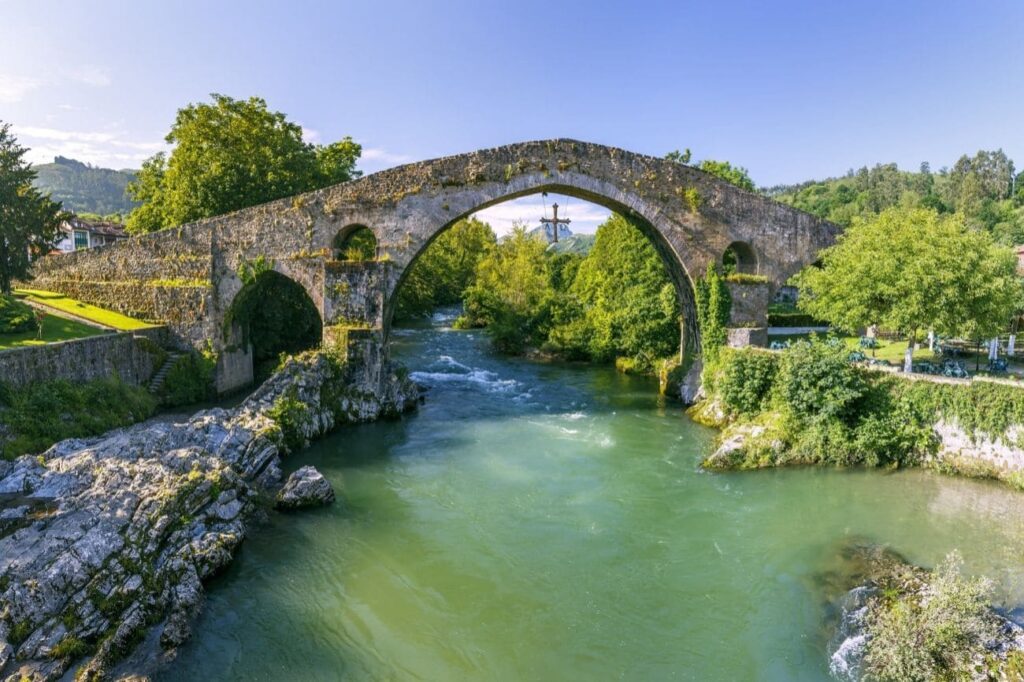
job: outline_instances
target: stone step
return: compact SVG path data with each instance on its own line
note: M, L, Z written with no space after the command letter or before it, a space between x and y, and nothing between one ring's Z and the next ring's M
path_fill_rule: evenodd
M150 393L156 394L162 386L167 376L174 363L183 354L176 352L169 352L165 361L153 376L150 381L148 389Z

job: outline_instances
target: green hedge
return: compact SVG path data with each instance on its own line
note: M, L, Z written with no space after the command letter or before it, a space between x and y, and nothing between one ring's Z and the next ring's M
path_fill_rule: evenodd
M810 315L798 312L768 312L768 325L771 327L811 327L828 326L826 323L816 319Z
M23 454L40 453L54 443L67 438L95 436L115 428L129 425L150 417L156 411L157 401L147 390L112 380L99 380L82 383L73 383L63 380L38 383L20 388L9 388L0 383L0 420L7 432L0 444L0 454L7 460Z
M37 325L33 308L11 296L0 295L0 334L15 334L35 330Z

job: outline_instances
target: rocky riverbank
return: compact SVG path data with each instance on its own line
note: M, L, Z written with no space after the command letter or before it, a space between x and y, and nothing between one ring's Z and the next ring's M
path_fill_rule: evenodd
M381 363L369 368L365 360L343 363L318 352L292 359L238 408L205 410L181 423L142 424L93 439L61 441L41 455L0 463L0 680L56 680L74 668L75 679L105 679L168 659L188 636L203 599L203 582L228 565L247 532L250 520L272 508L281 481L280 456L342 424L369 421L411 410L420 396L416 386Z

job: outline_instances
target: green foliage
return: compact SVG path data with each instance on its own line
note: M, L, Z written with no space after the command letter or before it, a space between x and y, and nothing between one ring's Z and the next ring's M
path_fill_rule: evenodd
M300 285L273 270L265 270L254 275L251 280L236 296L226 317L226 330L236 323L241 327L243 343L252 343L255 363L259 363L275 359L282 353L294 353L319 344L322 332L322 324L319 313L306 292Z
M715 382L715 390L725 407L733 414L753 416L761 412L767 407L770 396L779 368L779 358L774 353L750 351L739 352L726 349L728 358Z
M284 114L269 110L265 101L256 97L239 101L220 94L212 94L212 103L191 104L180 110L165 140L175 148L169 156L159 153L145 162L136 179L127 187L131 198L142 203L128 216L127 229L133 232L148 232L236 210L348 180L358 176L355 165L362 148L348 137L324 148L303 142L301 127L287 120Z
M49 655L52 659L59 660L64 659L71 660L75 660L89 653L93 649L86 642L76 637L69 635L64 638L56 645L50 649Z
M713 263L709 263L704 277L697 280L694 291L697 316L701 331L702 353L706 373L713 373L722 348L726 345L728 338L727 327L731 309L731 297L722 277Z
M60 224L68 215L62 211L61 204L51 200L32 185L37 173L24 158L28 150L20 146L12 134L10 124L0 123L0 295L11 295L12 280L28 278L32 259L49 252L61 236Z
M733 166L727 161L717 161L709 159L705 159L697 164L697 168L722 179L744 190L751 192L756 192L757 188L748 173L747 169L739 166Z
M190 352L176 358L159 390L159 396L162 404L169 406L181 406L194 404L208 399L213 396L216 359L212 354Z
M32 308L11 296L0 294L0 334L14 334L34 330L37 325L35 315Z
M961 576L962 559L954 552L940 564L921 589L904 591L898 586L889 591L891 598L876 597L869 606L867 622L866 667L871 678L883 682L908 682L945 679L970 679L974 678L973 659L998 634L998 623L990 610L994 587L990 581L978 578L965 578Z
M760 275L748 273L736 272L731 272L725 275L724 280L731 283L742 284L759 284L768 283L768 277L764 275Z
M2 443L2 456L8 459L24 454L41 452L56 442L67 438L99 435L111 429L129 425L147 418L156 411L156 399L143 388L128 385L116 380L98 380L82 383L62 381L42 382L19 388L8 387L0 393L4 400L0 406L0 421L7 426L11 435L7 441Z
M895 164L882 164L849 172L845 177L772 188L769 193L775 198L844 226L851 224L855 218L869 219L885 209L897 206L905 208L927 208L941 213L957 211L963 215L968 225L989 232L998 243L1009 245L1024 243L1024 193L1019 190L1016 196L1011 195L1014 173L1013 162L1000 150L994 152L982 150L972 157L962 156L951 170L944 169L934 174L925 162L917 173L900 171Z
M697 163L696 167L705 172L720 178L750 192L756 192L757 188L748 173L747 169L739 166L733 166L729 161L718 161L710 159L706 159ZM690 164L692 157L692 151L688 148L682 152L675 150L665 155L665 159L686 165Z
M598 228L593 248L585 258L560 255L552 258L552 280L559 292L552 308L553 328L546 347L572 357L609 362L620 356L632 359L630 365L640 372L652 373L657 359L672 354L679 346L679 315L676 291L660 255L636 225L616 213Z
M295 452L306 446L307 442L304 427L308 419L309 407L298 399L294 386L285 393L278 398L268 411L267 415L278 427L281 431L284 447L290 452Z
M33 182L34 186L53 200L59 202L67 209L86 219L94 218L122 223L121 217L138 205L129 198L126 190L129 183L136 179L134 171L99 168L68 158L57 156L53 163L33 166L38 175Z
M242 259L237 270L237 274L243 285L253 284L260 275L273 270L274 262L263 255L260 255L251 260Z
M377 255L377 241L372 231L361 226L345 237L341 242L338 249L341 260L356 262L363 262L375 259Z
M400 288L396 305L395 318L400 320L428 316L438 307L457 304L462 300L463 292L472 284L477 266L482 258L495 248L497 238L489 225L474 218L469 218L457 222L433 241L414 262Z
M850 422L855 415L854 408L865 392L866 386L860 371L848 361L849 353L841 343L820 340L814 337L794 344L782 354L778 376L778 394L783 406L801 423L809 423L818 418L836 418Z
M1022 301L1021 281L1016 274L1016 258L1010 249L997 247L987 233L966 228L959 216L941 216L933 210L892 208L882 212L877 218L866 221L856 220L833 247L821 251L822 268L810 266L793 278L800 290L799 306L802 311L851 332L875 324L887 328L911 333L920 329L933 329L941 335L986 338L1002 331Z
M475 283L467 290L464 302L466 323L476 326L485 326L496 349L508 353L521 353L529 347L539 346L547 336L553 292L550 286L548 264L545 256L546 244L543 240L529 236L523 226L517 226L510 235L480 260L477 267Z

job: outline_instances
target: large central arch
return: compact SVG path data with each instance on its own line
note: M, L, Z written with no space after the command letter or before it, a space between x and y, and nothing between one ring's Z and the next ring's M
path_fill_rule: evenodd
M676 290L684 320L685 338L696 343L700 338L694 302L693 277L700 274L689 272L685 259L676 252L675 247L666 237L669 226L662 215L652 211L644 212L647 207L640 197L622 192L612 185L583 176L577 177L567 176L554 183L544 172L520 176L504 187L497 183L484 191L475 193L474 201L480 202L451 216L446 222L425 230L426 239L416 243L408 262L396 263L399 270L384 302L383 329L387 332L390 328L399 292L403 283L417 260L437 237L461 220L489 207L511 200L544 192L569 196L596 204L629 218L652 244L663 259Z

